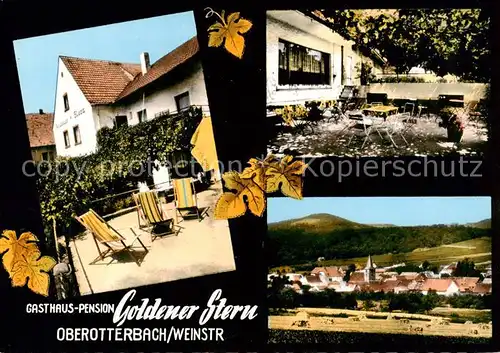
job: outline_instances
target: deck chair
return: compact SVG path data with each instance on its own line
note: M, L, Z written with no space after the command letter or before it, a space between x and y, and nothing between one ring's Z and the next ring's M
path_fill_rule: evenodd
M130 229L134 235L134 240L127 245L125 242L126 239L115 229L110 225L91 208L88 212L80 216L75 217L92 235L99 253L99 256L89 264L95 264L96 262L105 258L119 253L126 252L134 259L138 266L141 266L141 261L134 255L132 250L135 243L138 241L147 254L149 251L138 236L131 227ZM107 249L103 251L99 245L103 246Z
M196 192L194 186L194 182L192 178L183 178L181 179L174 179L173 182L174 197L176 210L183 220L190 217L196 216L200 222L203 218L203 214L200 210L198 206L197 197Z
M172 234L177 236L182 228L174 223L174 219L167 214L162 208L157 192L153 191L144 191L146 192L141 192L134 195L138 211L139 226L147 229L151 236L151 240L153 241L157 238L162 236ZM145 226L141 225L141 217L144 222Z

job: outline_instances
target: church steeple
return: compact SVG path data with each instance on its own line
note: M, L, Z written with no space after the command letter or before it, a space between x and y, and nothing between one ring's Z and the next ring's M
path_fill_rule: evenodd
M365 282L368 282L375 281L376 277L375 279L376 270L372 259L370 254L368 257L368 258L366 266L364 270L364 276Z
M367 264L365 268L365 269L369 269L374 268L373 263L371 256L370 254L368 257Z

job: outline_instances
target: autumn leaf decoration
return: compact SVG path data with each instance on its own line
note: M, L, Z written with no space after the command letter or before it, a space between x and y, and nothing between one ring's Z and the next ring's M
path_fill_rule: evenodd
M13 287L21 287L27 284L32 291L43 296L48 296L50 277L48 273L55 266L56 262L52 257L42 255L37 245L38 239L35 235L29 232L22 233L18 239L15 231L9 230L5 230L0 238L0 254L3 254L2 258L2 262L5 269L9 274Z
M302 191L303 183L302 176L307 167L307 165L301 161L293 161L293 157L289 156L285 156L280 160L273 155L269 155L263 160L253 158L248 161L249 166L240 173L233 171L224 173L222 177L225 185L229 192L224 192L218 200L215 207L215 218L220 219L230 219L239 217L245 214L248 210L253 214L260 217L263 215L266 207L266 199L265 194L280 191L286 196L296 199L302 199Z
M223 43L226 50L233 55L240 59L243 57L245 46L245 40L242 35L250 30L252 26L251 22L241 17L239 12L232 13L225 18L225 11L222 11L220 15L211 9L210 15L215 14L219 20L208 28L209 36L208 47L220 47Z

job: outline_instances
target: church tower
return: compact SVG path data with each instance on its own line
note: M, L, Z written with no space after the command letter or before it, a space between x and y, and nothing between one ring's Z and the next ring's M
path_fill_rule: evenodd
M375 278L376 270L372 260L371 255L369 255L368 258L367 264L364 270L364 278L365 282L370 282L375 281L376 277Z

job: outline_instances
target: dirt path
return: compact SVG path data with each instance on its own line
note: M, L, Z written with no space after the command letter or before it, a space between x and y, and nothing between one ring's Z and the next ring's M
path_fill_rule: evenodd
M455 245L450 244L448 245L442 245L442 247L456 248L469 249L476 249L476 247L472 246Z

